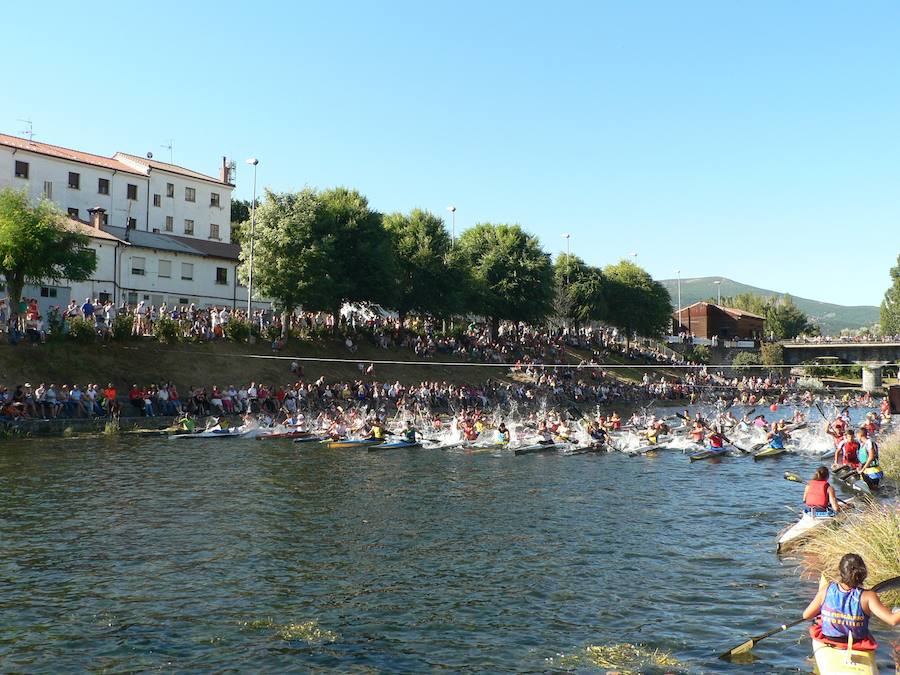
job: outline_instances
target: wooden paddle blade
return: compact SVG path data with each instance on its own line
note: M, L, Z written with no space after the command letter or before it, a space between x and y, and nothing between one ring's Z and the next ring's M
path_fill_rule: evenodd
M751 637L751 639L740 645L730 650L719 655L718 659L729 660L738 655L749 652L754 647L754 641Z
M794 473L785 470L784 475L784 479L794 482L802 483L803 481L800 476Z

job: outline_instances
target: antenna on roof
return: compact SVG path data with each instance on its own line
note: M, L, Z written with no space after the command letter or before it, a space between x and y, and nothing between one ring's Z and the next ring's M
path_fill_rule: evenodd
M33 141L34 132L33 131L33 122L29 119L21 119L21 117L18 121L26 123L29 129L19 132L28 137L29 141Z
M168 145L164 144L159 147L169 150L170 156L170 163L174 164L174 156L173 152L174 144L174 139L168 139Z

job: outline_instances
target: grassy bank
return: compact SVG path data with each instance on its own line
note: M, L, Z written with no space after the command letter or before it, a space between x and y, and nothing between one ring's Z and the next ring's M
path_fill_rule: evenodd
M432 361L418 358L408 350L384 350L363 344L352 355L343 344L329 341L318 343L292 342L276 356L265 342L252 345L229 342L166 344L147 338L101 345L70 342L49 343L35 347L24 344L16 346L0 345L0 382L10 387L27 382L64 384L96 382L104 385L111 380L121 391L135 383L141 385L171 381L184 391L188 386L238 385L252 381L278 385L298 379L289 371L293 357L351 359L349 363L299 361L303 369L302 378L308 381L324 376L328 381L357 380L399 381L408 384L429 380L456 382L482 382L490 378L505 380L509 377L505 369L475 365L456 367L433 365ZM367 367L372 360L394 360L404 362L396 365L376 365L371 376L365 377L359 366ZM466 363L460 360L442 356L439 360Z
M870 586L889 578L900 576L900 508L895 504L873 503L848 516L837 528L821 528L800 548L807 571L817 576L823 572L828 579L839 579L838 564L844 554L851 552L861 555L870 571L865 585ZM882 599L888 606L900 604L900 590L883 594Z
M900 429L891 435L882 440L879 446L879 451L880 463L887 479L900 484Z

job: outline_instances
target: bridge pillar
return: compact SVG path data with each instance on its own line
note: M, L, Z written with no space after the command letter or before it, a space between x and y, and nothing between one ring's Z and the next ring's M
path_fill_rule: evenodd
M873 393L882 388L882 366L864 365L862 372L862 387L866 392Z

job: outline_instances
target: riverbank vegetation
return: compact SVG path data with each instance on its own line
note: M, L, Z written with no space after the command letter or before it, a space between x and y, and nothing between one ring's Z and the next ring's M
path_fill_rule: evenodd
M853 512L836 527L819 528L800 548L807 571L817 576L821 573L830 579L839 579L838 567L841 557L848 552L858 553L865 561L870 572L865 585L871 586L881 581L900 575L900 508L894 503L872 503ZM900 590L883 594L883 601L890 606L900 604Z
M884 439L879 446L879 462L885 474L887 480L893 481L900 484L900 429Z

